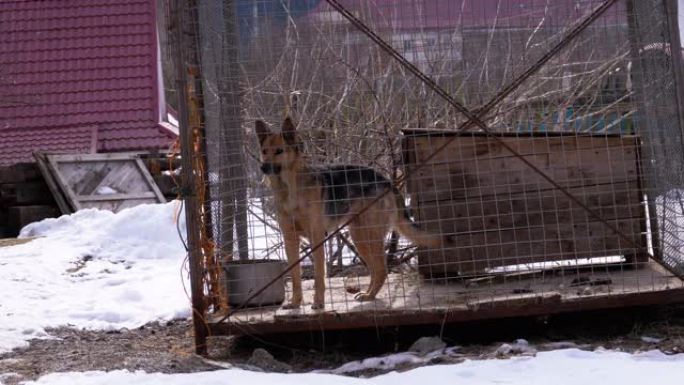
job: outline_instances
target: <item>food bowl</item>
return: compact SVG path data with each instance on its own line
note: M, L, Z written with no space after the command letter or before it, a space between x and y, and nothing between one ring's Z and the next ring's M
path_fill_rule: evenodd
M279 305L283 303L285 298L285 282L283 277L281 277L263 291L263 292L251 299L252 295L261 289L286 269L288 263L278 260L265 260L247 260L224 262L223 267L226 274L226 283L227 287L229 304L232 306L239 306L243 305L253 307Z

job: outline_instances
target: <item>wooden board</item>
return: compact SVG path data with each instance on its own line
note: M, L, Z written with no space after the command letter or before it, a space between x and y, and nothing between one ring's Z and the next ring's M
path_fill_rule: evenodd
M684 283L667 272L655 262L649 262L641 269L609 268L595 267L582 271L576 269L523 276L510 276L504 279L481 281L476 284L468 284L464 281L438 282L423 279L414 274L391 274L374 302L357 302L346 289L349 279L327 278L326 305L323 311L311 310L313 280L303 281L304 295L304 304L300 309L290 310L279 307L249 308L239 312L224 322L217 322L222 316L217 314L209 319L210 326L215 333L273 333L312 330L325 330L432 323L438 323L512 316L556 314L560 312L684 301ZM592 282L609 281L606 285L575 285L579 277L588 277ZM368 284L368 277L357 277L357 285L363 288ZM290 294L291 288L288 283L286 290Z
M68 214L74 212L74 210L67 200L65 194L61 189L50 169L46 155L40 152L34 152L33 155L39 170L43 177L62 215L63 214Z
M459 135L433 158L432 153L453 138L453 133L421 131L405 136L403 143L406 168L410 169L426 161L426 166L414 172L407 181L407 189L415 217L422 227L429 231L455 235L455 246L447 250L418 250L421 273L431 275L447 275L477 271L501 265L613 255L633 255L637 252L632 244L611 231L601 220L606 220L621 231L635 244L645 246L645 216L642 203L638 170L638 138L631 136L599 136L503 134L499 138L576 197L596 215L580 207L493 138L480 134Z
M30 181L32 182L8 183L0 185L0 199L3 203L13 205L19 205L40 204L53 203L47 185L41 181Z
M40 179L40 173L34 163L20 163L10 166L0 167L0 184L9 183L17 183L30 181L34 181Z
M111 154L45 155L46 166L41 167L41 171L47 174L45 178L53 181L51 188L56 188L74 210L85 208L97 208L117 212L123 209L146 203L163 203L165 199L137 153L113 153Z

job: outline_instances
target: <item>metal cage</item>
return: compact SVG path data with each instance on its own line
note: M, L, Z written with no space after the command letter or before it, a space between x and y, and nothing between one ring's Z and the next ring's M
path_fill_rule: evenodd
M493 0L255 0L225 2L161 1L165 14L163 55L168 58L168 91L177 100L182 134L190 268L198 350L202 351L207 335L222 333L266 333L432 323L681 301L684 293L684 229L681 52L674 0L535 0L515 1ZM291 172L293 164L279 161L256 136L255 120L267 121L276 135L286 115L295 123L300 179L282 180L289 189L294 183L314 190L283 191L263 183L262 163L272 162ZM421 232L443 242L426 246L428 237L409 240L388 226L409 218ZM324 307L313 309L316 276L324 265ZM301 274L304 297L299 309L280 305L293 299L293 284ZM287 257L283 241L284 227L305 239ZM382 274L386 278L373 301L357 301L354 295L376 284ZM292 150L287 124L279 145ZM310 262L322 252L325 262ZM370 246L379 236L383 247Z

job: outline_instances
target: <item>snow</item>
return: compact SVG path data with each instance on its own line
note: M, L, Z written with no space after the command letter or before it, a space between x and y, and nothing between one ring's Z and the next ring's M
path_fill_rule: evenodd
M44 329L64 325L78 328L105 329L133 328L149 322L190 316L190 304L185 288L188 284L183 268L186 253L177 231L184 233L184 219L178 201L165 204L143 205L115 213L90 209L32 224L22 230L21 237L38 237L28 243L0 248L0 287L3 297L0 307L0 353L25 345L32 338L51 338ZM497 351L500 355L521 354L511 359L467 360L458 364L422 367L404 372L393 372L367 379L339 376L371 369L394 370L406 365L423 365L443 356L460 357L456 346L421 355L408 352L350 362L337 368L302 374L282 374L254 372L236 369L184 374L169 374L122 371L49 374L27 384L59 385L64 384L119 384L123 383L177 385L188 384L285 385L316 381L317 385L353 384L401 385L420 382L454 382L472 385L496 383L574 385L600 381L606 385L641 384L645 381L665 385L679 383L684 376L684 354L669 356L657 351L634 354L603 350L589 351L577 349L574 343L559 343L557 348L570 348L539 353L524 340L503 344ZM255 240L270 245L276 241L262 225L250 227L250 234L263 234ZM250 214L250 223L263 213L256 210ZM0 384L13 375L5 372L0 377ZM655 343L656 337L643 336L642 340Z
M541 384L568 385L601 383L607 385L640 385L644 383L656 383L660 385L680 384L684 374L684 355L668 356L656 351L634 354L606 351L589 352L576 349L568 349L539 353L533 357L520 357L502 360L468 360L459 364L422 367L404 372L393 372L371 378L357 378L315 373L289 374L262 373L234 369L186 374L166 374L122 371L73 373L56 373L45 376L26 385L110 385L118 384L161 385L221 384L242 385L296 385L313 382L318 385L398 385L422 383L465 383L473 385L502 383L509 385L530 385Z
M546 270L555 269L563 267L577 267L593 265L602 265L624 263L626 260L624 256L607 256L603 257L578 258L570 260L563 260L551 261L537 262L522 264L498 266L493 268L487 268L486 271L490 273L505 273L522 272L538 270Z
M133 328L152 321L190 316L190 303L184 288L187 284L182 268L186 253L177 231L175 217L179 220L180 228L184 234L184 215L179 215L179 202L170 202L165 204L137 206L117 213L92 209L82 210L74 214L30 224L22 230L20 237L40 237L25 244L0 248L0 292L4 293L0 307L0 353L25 345L31 338L48 338L45 328L67 325L79 328L100 329Z
M110 195L119 193L117 190L109 186L99 186L96 190L96 194L94 195Z
M370 369L387 370L392 370L400 366L409 364L413 365L426 364L436 357L452 356L456 354L458 347L449 347L451 348L437 350L422 356L412 352L403 352L380 357L372 357L361 360L349 362L333 370L320 370L315 372L321 373L342 374L347 374Z

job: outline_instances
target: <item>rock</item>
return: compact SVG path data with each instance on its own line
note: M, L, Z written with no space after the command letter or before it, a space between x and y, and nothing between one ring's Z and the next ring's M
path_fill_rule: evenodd
M657 344L663 341L665 339L661 338L654 337L648 336L642 336L641 339L643 342L653 344Z
M247 365L248 365L260 368L268 372L276 372L285 373L291 371L291 366L285 363L276 360L266 349L258 348L253 351L251 358L247 361Z
M529 342L523 339L518 339L511 344L505 343L500 346L495 352L496 357L501 357L511 355L534 355L537 351L534 347L530 346Z
M528 355L532 355L536 354L537 351L535 347L531 346L527 340L521 339L519 339L514 342L513 347L513 353L515 354Z
M511 354L511 353L513 349L511 345L506 343L504 343L496 349L495 354L498 357L503 357L508 355Z
M542 344L541 347L548 350L570 349L573 348L579 348L581 347L574 342L570 341L559 341L557 342L551 342Z
M413 343L409 349L410 352L414 352L422 356L426 355L429 353L446 348L446 343L436 336L432 337L420 337L417 341Z
M585 286L585 287L578 291L578 295L587 296L594 294L594 293L593 289L589 286Z
M18 384L23 382L25 379L21 374L17 373L9 372L11 373L4 373L0 374L0 383L14 384Z

